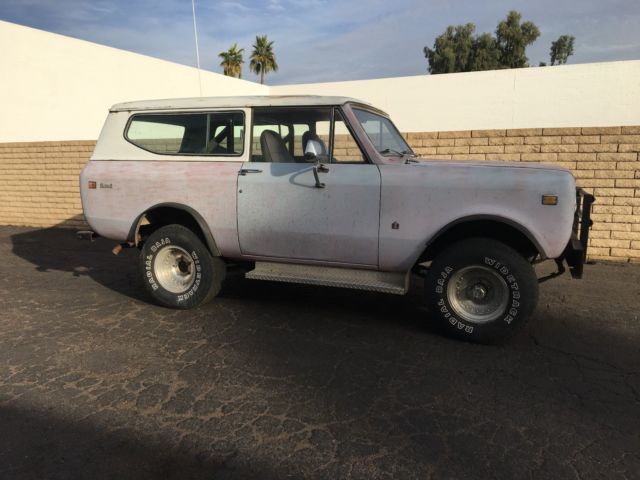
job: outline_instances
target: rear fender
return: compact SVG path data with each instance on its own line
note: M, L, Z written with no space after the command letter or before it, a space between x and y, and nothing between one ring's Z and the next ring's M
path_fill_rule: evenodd
M144 225L151 224L150 218L155 212L161 216L162 209L171 209L175 211L179 211L186 215L190 216L197 225L201 231L203 239L207 246L213 256L222 256L217 246L214 238L206 222L200 214L192 208L186 205L175 203L160 203L149 208L137 216L130 229L127 239L128 242L138 246L143 242L139 231ZM169 223L160 222L162 226Z

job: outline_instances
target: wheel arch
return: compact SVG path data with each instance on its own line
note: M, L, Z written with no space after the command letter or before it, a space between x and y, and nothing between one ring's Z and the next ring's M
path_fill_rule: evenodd
M423 252L416 263L432 260L443 249L450 244L465 238L478 237L485 237L500 241L510 246L527 258L538 255L545 260L546 256L544 249L536 238L526 227L508 218L492 215L474 215L457 219L449 223L436 232L427 243Z
M203 242L207 247L213 256L221 256L221 255L214 238L204 218L193 208L183 204L168 202L153 205L137 216L130 229L127 241L138 247L144 240L143 234L147 236L157 229L170 224L180 224L192 230Z

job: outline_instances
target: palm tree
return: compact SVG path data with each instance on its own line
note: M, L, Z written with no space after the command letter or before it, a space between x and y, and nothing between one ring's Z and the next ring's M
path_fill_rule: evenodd
M271 71L278 71L278 65L273 50L273 41L269 42L267 36L263 36L256 36L256 42L253 46L253 50L250 63L250 70L260 75L260 83L264 84L264 76Z
M234 43L232 47L227 51L221 52L218 56L223 60L220 64L223 68L224 75L239 78L241 78L242 72L242 65L244 62L242 54L243 54L244 50L243 48L239 49L237 47L237 43Z

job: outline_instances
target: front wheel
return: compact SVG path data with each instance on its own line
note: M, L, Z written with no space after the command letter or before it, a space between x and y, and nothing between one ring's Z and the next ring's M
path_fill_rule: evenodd
M219 257L213 257L197 235L183 225L169 225L158 229L150 235L143 245L141 253L141 270L146 288L156 302L163 306L186 309L195 307L205 303L217 295L221 288L221 283L224 278L226 270L224 262Z
M460 338L481 343L501 343L523 327L535 308L538 298L538 284L534 269L518 252L498 241L482 238L474 238L460 241L452 245L438 255L432 264L425 282L427 306L440 326L448 333Z

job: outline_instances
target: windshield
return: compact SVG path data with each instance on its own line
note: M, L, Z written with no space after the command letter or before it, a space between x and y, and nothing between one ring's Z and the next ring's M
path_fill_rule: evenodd
M395 156L409 154L413 154L412 150L390 120L383 116L364 110L354 108L353 111L359 122L378 152L384 155Z

